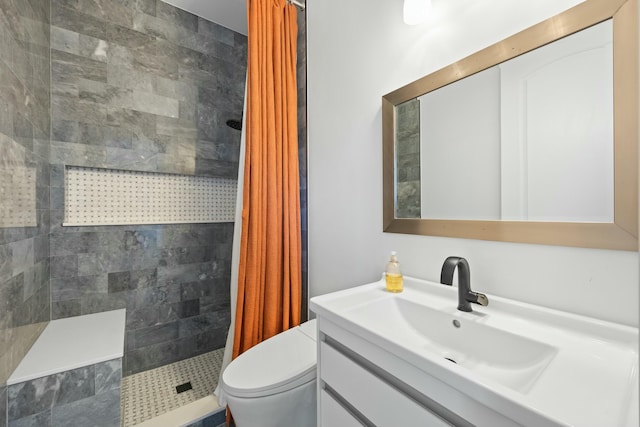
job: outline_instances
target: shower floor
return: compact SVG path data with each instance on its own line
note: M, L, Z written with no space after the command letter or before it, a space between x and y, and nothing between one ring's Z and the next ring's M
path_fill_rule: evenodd
M143 422L212 394L217 384L224 352L224 348L205 354L122 378L122 397L121 401L122 417L122 427L134 426ZM175 387L187 382L191 383L192 389L178 394Z

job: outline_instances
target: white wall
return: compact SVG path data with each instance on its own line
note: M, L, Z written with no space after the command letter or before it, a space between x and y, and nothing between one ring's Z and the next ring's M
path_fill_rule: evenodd
M311 296L358 285L379 279L390 250L398 250L405 274L438 281L442 263L448 255L464 256L470 261L473 288L483 292L629 324L638 325L638 253L402 235L382 232L381 96L391 91L576 4L577 0L531 0L524 2L509 0L435 0L432 21L415 27L406 26L402 19L402 0L307 0L308 22L309 240L309 279Z

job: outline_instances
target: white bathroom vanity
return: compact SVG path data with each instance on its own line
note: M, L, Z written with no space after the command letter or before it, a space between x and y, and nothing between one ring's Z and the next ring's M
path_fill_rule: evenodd
M526 426L544 427L577 426L638 426L638 328L631 327L491 296L489 306L483 307L474 304L472 313L457 310L457 288L405 276L405 290L396 295L385 291L384 280L337 292L312 298L310 307L318 316L318 427L351 426Z

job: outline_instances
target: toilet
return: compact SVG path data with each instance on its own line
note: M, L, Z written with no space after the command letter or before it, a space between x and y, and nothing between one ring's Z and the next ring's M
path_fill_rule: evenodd
M317 337L316 320L314 319L274 336L249 349L231 362L224 371L222 377L222 388L237 427L281 427L285 426L316 427L316 377L317 353L316 345Z

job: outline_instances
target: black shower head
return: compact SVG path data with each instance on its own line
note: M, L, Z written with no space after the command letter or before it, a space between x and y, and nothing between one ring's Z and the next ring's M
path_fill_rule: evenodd
M236 120L232 119L226 121L226 125L232 128L237 130L241 130L242 128L242 121L240 120Z

